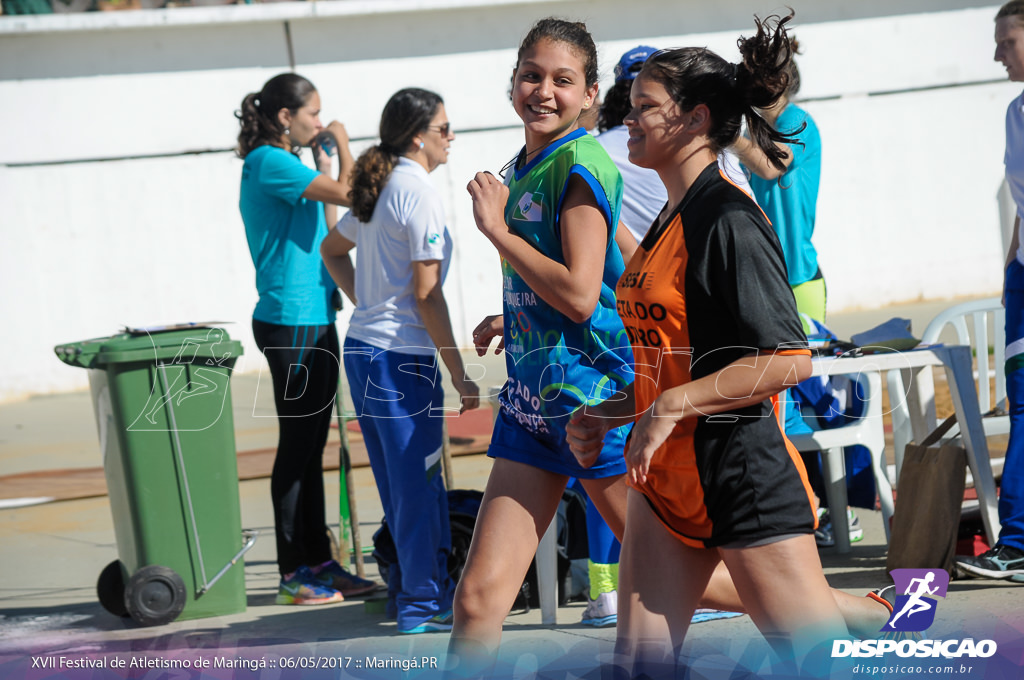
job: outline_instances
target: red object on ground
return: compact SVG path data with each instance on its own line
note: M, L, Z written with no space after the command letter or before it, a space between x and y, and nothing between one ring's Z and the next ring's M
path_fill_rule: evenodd
M493 414L491 408L483 407L464 412L460 415L454 415L448 416L448 429L449 437L459 437L489 436L493 428ZM347 429L351 432L360 432L359 423L354 419L347 422Z
M984 533L958 539L955 554L959 556L978 556L988 551L990 547Z

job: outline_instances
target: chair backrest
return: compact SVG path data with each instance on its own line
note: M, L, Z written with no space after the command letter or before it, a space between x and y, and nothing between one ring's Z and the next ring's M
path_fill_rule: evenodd
M1006 394L1004 366L1005 360L1005 311L999 297L994 297L959 304L944 310L929 323L922 337L922 344L938 343L943 330L948 326L954 330L958 344L969 345L973 348L977 362L976 376L980 410L983 414L992 409L990 393L994 380L995 390L995 401L998 406L1004 401ZM994 357L994 366L990 367L990 357ZM990 348L990 329L992 339Z

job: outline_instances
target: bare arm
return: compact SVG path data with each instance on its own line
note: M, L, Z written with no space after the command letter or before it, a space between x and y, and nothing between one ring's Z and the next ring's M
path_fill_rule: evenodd
M572 176L560 214L562 247L565 264L557 262L540 253L524 240L510 231L504 220L503 213L509 190L491 173L478 173L467 188L473 199L474 215L478 227L529 286L543 299L575 323L581 323L589 319L597 304L600 292L607 242L608 226L589 188L581 177Z
M328 202L323 203L325 219L325 224L328 225L328 230L333 225L337 223L337 214L338 210L336 205Z
M320 251L326 267L332 278L353 304L357 304L354 279L355 269L350 256L350 251L355 247L354 243L343 236L335 228L330 230L321 244Z
M650 462L655 452L666 440L677 423L684 419L732 410L758 403L809 377L812 369L810 358L807 354L780 354L773 352L759 352L742 358L707 376L666 390L655 400L653 407L644 413L633 428L630 446L626 456L627 474L633 483L645 481Z
M418 310L428 333L438 350L442 360L450 373L453 385L460 395L462 404L460 412L475 408L479 405L479 390L476 384L466 376L465 367L455 341L448 308L441 286L441 262L437 260L412 261L414 296Z
M752 172L763 179L768 180L776 179L783 175L793 160L793 155L791 150L787 145L776 143L776 145L784 154L782 161L785 167L782 171L769 162L767 155L748 138L741 135L731 147L743 164Z
M628 263L638 246L639 245L632 233L628 229L625 224L620 221L618 224L615 236L615 241L619 248L623 258L624 263Z
M350 183L354 160L349 145L349 138L343 124L337 121L333 121L328 125L327 130L333 133L338 142L339 170L337 179L332 179L329 174L329 170L324 171L321 158L322 150L313 150L317 155L317 167L321 170L322 174L313 180L302 194L303 197L328 204L339 205L347 207L351 205L349 194L351 187ZM336 218L332 215L328 215L328 226L333 225ZM326 168L330 167L328 156Z

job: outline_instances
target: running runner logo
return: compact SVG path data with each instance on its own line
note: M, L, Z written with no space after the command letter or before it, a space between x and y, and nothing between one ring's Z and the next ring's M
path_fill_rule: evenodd
M511 219L522 221L531 222L540 222L543 218L543 195L539 193L531 193L527 192L522 195L517 204Z
M897 594L892 614L881 630L885 632L922 632L929 628L934 621L937 604L937 600L930 596L945 598L949 582L949 574L943 569L897 569L890 572L893 577Z

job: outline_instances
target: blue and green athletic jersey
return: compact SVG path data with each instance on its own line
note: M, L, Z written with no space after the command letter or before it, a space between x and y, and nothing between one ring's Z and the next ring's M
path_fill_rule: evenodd
M583 403L599 403L632 381L632 356L629 342L616 310L614 287L625 266L613 238L618 220L623 188L620 174L600 144L582 128L552 143L533 159L514 170L507 181L510 193L504 216L509 229L553 261L564 262L561 241L560 211L572 176L577 174L591 189L608 226L605 263L599 300L591 317L580 325L569 319L534 292L509 263L502 260L504 335L509 380L500 398L504 416L553 448L563 450L568 416ZM618 430L608 434L606 450L617 450L620 462L623 433Z

